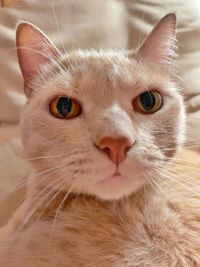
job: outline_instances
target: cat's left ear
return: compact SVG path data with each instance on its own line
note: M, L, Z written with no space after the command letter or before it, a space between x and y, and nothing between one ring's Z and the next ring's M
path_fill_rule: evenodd
M174 57L175 57L176 39L176 16L174 13L170 13L165 16L158 22L150 33L147 37L143 42L137 51L137 55L142 58L146 59L151 62L160 64L165 65L171 65Z
M27 97L31 97L33 89L31 87L31 83L33 79L38 75L41 70L41 66L48 63L55 62L61 55L57 48L53 45L46 35L38 28L33 24L26 22L22 22L24 23L19 24L17 28L16 37L16 42L18 59L21 70L24 80L24 90Z

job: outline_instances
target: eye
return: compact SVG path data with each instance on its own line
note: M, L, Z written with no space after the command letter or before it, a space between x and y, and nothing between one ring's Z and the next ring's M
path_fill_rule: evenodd
M144 114L149 114L154 113L159 110L162 106L163 102L162 97L157 91L146 91L138 96L137 98L133 100L133 107L135 111Z
M51 101L49 106L51 114L58 118L65 119L71 119L76 117L80 115L81 111L81 107L77 101L69 97L65 96L61 96L56 98Z

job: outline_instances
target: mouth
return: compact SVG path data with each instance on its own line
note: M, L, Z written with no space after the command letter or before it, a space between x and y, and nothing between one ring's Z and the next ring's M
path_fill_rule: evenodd
M126 177L121 173L119 171L115 171L114 173L109 176L108 176L100 181L99 183L102 183L100 184L105 183L103 184L108 183L113 183L111 184L118 183L123 183L125 179L126 181L127 177Z
M111 175L107 178L105 179L115 179L120 177L121 176L123 175L119 172L117 171Z

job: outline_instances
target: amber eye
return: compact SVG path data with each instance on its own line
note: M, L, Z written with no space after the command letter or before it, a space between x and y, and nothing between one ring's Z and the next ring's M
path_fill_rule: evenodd
M78 102L75 100L69 97L65 96L61 96L54 99L50 102L50 112L56 117L63 119L71 119L77 117L81 112L81 108Z
M155 113L157 111L161 108L163 103L162 96L156 91L146 91L133 100L133 106L134 110L140 113L147 114Z

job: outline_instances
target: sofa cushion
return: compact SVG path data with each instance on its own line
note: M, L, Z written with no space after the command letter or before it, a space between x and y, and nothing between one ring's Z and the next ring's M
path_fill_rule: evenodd
M56 0L52 1L28 0L3 0L3 8L0 8L0 22L1 26L0 37L0 53L1 57L0 72L0 121L14 122L19 121L21 107L24 103L25 99L22 95L23 85L22 76L20 72L16 56L15 41L15 34L16 24L20 21L25 20L31 22L41 28L61 51L71 49L78 47L83 49L92 48L100 49L101 48L126 47L127 43L127 36L125 18L125 9L123 3L113 0L75 0Z

